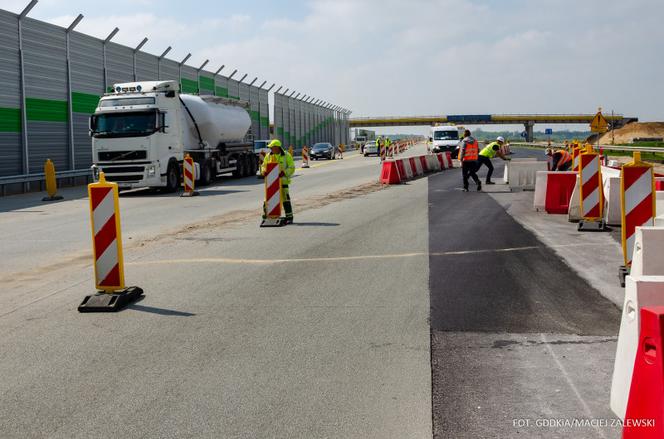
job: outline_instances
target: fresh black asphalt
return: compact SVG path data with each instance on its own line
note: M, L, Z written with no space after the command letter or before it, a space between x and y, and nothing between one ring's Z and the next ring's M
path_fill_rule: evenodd
M542 360L542 345L537 337L543 334L556 334L560 336L604 336L597 343L612 339L617 334L620 317L619 310L558 257L553 250L547 247L513 218L488 193L476 192L461 192L461 172L455 169L429 177L430 318L432 337L433 416L435 437L473 437L464 422L472 419L487 421L520 415L515 406L537 396L532 392L546 394L548 382L518 382L534 369L545 376L560 374L549 358ZM515 334L529 339L522 349L535 348L540 357L528 361L528 356L500 360L506 346L510 351L513 344L521 345ZM494 436L490 426L473 430L482 437L503 437L515 432L510 429ZM494 408L496 412L476 416L480 405ZM503 166L498 159L494 179L502 175ZM489 389L496 388L496 380L503 380L505 386L491 394ZM542 369L540 360L550 364L551 370ZM520 158L535 153L527 151L519 151ZM503 392L514 394L513 399L507 398ZM512 400L512 407L504 403Z

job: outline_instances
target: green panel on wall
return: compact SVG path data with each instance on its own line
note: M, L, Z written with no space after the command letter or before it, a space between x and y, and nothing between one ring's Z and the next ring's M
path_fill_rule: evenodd
M181 78L181 91L184 93L194 93L192 94L198 93L198 85L197 81L192 80L185 78Z
M199 78L201 90L202 89L210 91L215 91L215 82L213 78L206 77L204 76L200 76Z
M61 122L66 122L68 119L67 114L68 110L66 101L50 100L31 98L26 98L26 108L27 120L34 121Z
M0 108L0 132L21 132L21 113L20 109L14 108Z
M100 99L100 96L76 92L72 92L72 111L76 113L93 114L97 107Z
M217 96L224 97L228 97L228 89L223 87L216 87L215 91L215 95Z

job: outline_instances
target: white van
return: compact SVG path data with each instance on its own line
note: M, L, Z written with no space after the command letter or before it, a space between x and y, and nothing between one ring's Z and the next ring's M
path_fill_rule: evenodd
M436 126L431 128L430 140L432 143L432 152L444 152L448 151L453 152L457 146L461 139L462 132L463 128L447 125L449 126Z

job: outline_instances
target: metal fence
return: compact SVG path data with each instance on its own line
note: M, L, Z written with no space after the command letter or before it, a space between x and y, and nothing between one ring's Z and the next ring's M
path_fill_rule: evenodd
M45 160L50 157L58 171L67 171L69 175L82 175L92 164L91 140L88 134L88 117L94 112L100 97L116 83L149 80L178 80L183 92L222 96L247 101L252 122L251 133L256 140L271 138L268 96L272 87L255 86L256 78L249 84L243 82L247 75L238 80L232 79L237 70L227 77L219 73L223 67L214 72L203 69L207 64L197 68L185 64L189 56L180 62L165 57L170 48L159 57L139 50L147 39L135 49L111 42L118 29L103 40L74 31L82 15L67 29L27 17L34 1L19 15L0 9L0 184L40 178ZM344 143L342 137L322 130L332 124L342 125L344 120L339 113L323 113L324 108L290 97L275 94L275 133L281 140L299 147L316 139ZM314 126L313 114L318 117Z

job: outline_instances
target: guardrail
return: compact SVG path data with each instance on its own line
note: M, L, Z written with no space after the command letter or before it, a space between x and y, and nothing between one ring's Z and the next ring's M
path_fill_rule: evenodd
M30 190L25 186L30 183L37 182L42 183L45 179L45 173L37 173L35 174L1 177L0 178L0 195L6 195L6 186L14 184L24 184L23 192ZM73 178L86 176L92 178L92 172L90 168L82 170L72 170L56 172L56 180L67 178Z
M599 144L601 145L593 144L594 149L600 148L604 150L608 150L628 152L639 152L660 153L664 154L664 147L625 146L611 145ZM550 146L547 144L536 143L520 142L513 142L509 144L512 146L532 147L544 149L549 148L565 147L565 145L560 143L551 143Z

